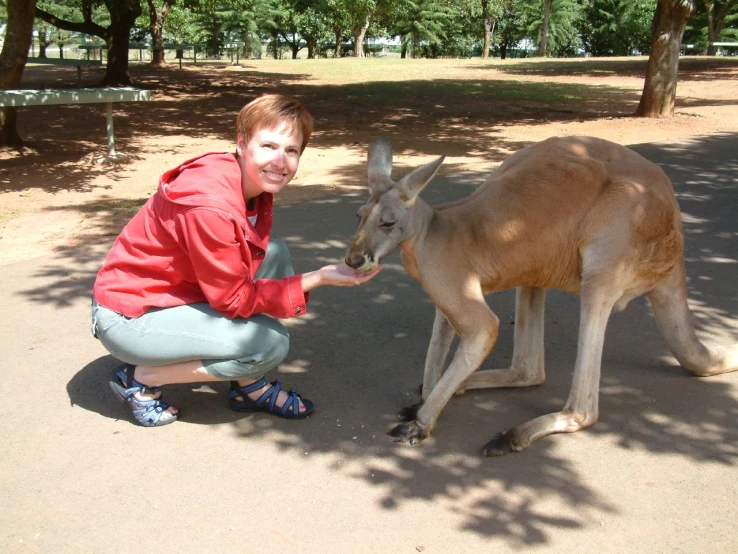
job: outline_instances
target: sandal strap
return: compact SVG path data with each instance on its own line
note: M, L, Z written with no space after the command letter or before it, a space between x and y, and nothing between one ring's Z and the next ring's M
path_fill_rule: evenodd
M301 414L300 409L300 401L301 397L295 388L291 388L287 397L283 405L279 409L276 405L279 393L282 389L281 381L279 380L269 383L264 376L259 381L243 387L239 387L237 381L231 381L231 390L229 397L234 399L240 396L246 401L263 410L273 413L278 413L284 416L298 416ZM259 390L268 385L272 385L256 400L251 400L247 395L252 392Z
M231 381L231 390L230 397L241 396L246 395L250 393L260 389L268 385L269 383L265 377L262 377L259 381L243 387L239 387L237 381Z
M132 397L137 392L147 394L157 394L161 389L161 387L150 387L138 381L133 378L135 367L131 364L124 364L115 374L116 379L123 385L126 387L126 393L127 397Z
M155 426L160 419L164 411L170 407L170 404L160 399L146 400L141 400L131 397L128 401L131 407L132 413L135 419L140 423Z
M280 380L277 380L272 383L270 388L260 396L256 403L259 406L268 401L269 403L268 410L273 412L275 408L275 404L277 399L278 394L281 389L281 384Z
M295 388L291 388L289 392L288 398L283 405L280 411L283 415L287 414L290 407L292 408L292 414L299 415L299 395Z

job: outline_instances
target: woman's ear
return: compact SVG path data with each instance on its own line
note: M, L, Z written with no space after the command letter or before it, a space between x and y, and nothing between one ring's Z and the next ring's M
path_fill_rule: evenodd
M245 149L245 142L242 135L239 134L237 138L236 150L239 157L242 156L243 152Z

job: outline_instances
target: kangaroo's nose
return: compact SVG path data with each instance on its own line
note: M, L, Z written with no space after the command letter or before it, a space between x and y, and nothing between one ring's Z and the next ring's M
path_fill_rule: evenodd
M346 255L344 260L346 264L353 269L357 269L363 265L365 259L363 254L357 252L353 252L349 251Z

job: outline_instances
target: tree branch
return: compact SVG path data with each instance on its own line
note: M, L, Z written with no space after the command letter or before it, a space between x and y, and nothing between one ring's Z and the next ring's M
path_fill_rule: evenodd
M36 12L36 17L58 28L68 31L82 33L97 36L107 41L109 37L109 33L107 29L90 21L79 23L69 21L61 19L37 7Z

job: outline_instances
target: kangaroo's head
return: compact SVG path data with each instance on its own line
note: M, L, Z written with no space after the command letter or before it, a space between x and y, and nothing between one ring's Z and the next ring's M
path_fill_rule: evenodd
M368 154L368 186L371 198L358 210L359 225L345 256L345 261L347 265L360 272L371 272L384 257L391 253L396 247L413 236L416 232L417 219L414 215L417 197L422 190L435 175L444 159L443 157L413 170L397 182L391 181L392 159L392 146L386 138L378 137L370 146Z

